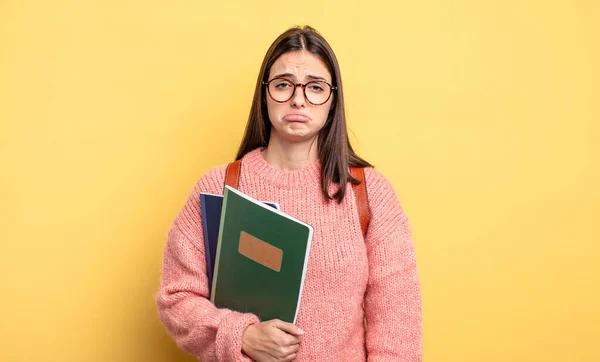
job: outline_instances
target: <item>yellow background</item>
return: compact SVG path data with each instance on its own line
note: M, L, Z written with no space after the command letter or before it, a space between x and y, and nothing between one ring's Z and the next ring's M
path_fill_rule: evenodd
M596 221L600 215L600 1L415 1L411 2L341 1L243 1L222 3L197 1L4 1L0 1L0 361L193 361L177 348L159 322L154 303L166 231L197 179L211 167L233 159L247 118L258 69L268 47L278 34L294 24L311 24L323 33L337 53L343 76L352 139L359 152L391 179L410 219L416 247L424 308L424 362L600 361L600 232Z

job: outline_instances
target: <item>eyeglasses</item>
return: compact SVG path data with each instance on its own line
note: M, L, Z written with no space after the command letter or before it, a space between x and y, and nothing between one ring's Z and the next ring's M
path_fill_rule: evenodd
M310 104L317 105L321 105L327 102L331 96L332 92L338 88L324 81L311 81L305 84L299 83L295 83L286 78L274 78L267 82L263 81L263 85L267 85L268 94L275 102L284 103L293 98L297 87L303 88L304 97Z

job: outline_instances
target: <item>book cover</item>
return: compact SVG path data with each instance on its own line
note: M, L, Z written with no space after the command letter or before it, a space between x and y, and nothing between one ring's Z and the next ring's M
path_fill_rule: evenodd
M295 324L300 303L313 234L313 228L303 222L252 198L226 185L224 197L217 247L211 296L211 300L218 308L227 308L241 312L255 313L262 321L278 319Z
M205 254L207 270L207 274L209 282L209 291L212 287L212 284L216 253L219 229L223 202L223 195L212 194L208 193L200 193L200 202L202 217L202 222L205 250ZM274 208L279 209L280 207L278 203L270 202L266 202L266 204Z

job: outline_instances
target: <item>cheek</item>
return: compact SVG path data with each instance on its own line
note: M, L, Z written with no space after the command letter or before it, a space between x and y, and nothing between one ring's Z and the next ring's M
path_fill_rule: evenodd
M281 106L282 105L269 99L267 99L267 105L268 115L271 122L279 120L278 115L279 117Z
M328 106L320 107L318 111L318 116L322 123L324 124L326 121L329 115L331 108L331 104L330 102Z

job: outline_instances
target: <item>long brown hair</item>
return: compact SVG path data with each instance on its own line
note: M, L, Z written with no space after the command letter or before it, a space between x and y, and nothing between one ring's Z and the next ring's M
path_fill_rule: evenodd
M335 199L338 203L342 201L345 195L347 182L354 184L360 183L349 174L349 167L367 167L372 165L355 154L350 144L347 133L342 82L339 66L334 52L326 40L313 28L309 26L291 28L284 32L272 43L265 56L258 76L252 104L244 136L235 160L240 159L247 153L259 147L266 147L269 142L271 127L266 104L266 92L262 82L267 81L271 66L284 53L301 50L305 50L317 56L324 62L332 76L333 86L337 87L327 119L318 136L318 156L321 163L321 187L323 195L327 201ZM339 184L339 188L333 195L329 195L328 187L331 182Z

